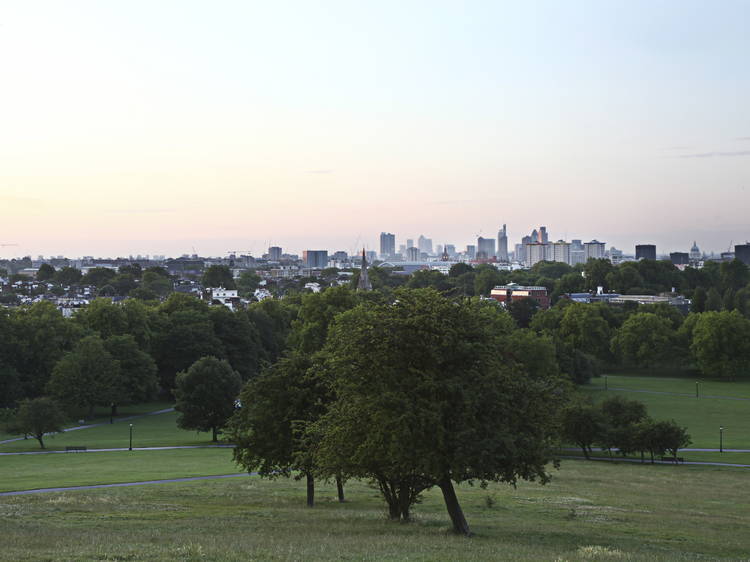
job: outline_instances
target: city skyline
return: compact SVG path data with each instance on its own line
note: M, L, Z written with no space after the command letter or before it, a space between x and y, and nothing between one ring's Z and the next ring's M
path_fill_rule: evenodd
M259 255L270 246L356 251L359 246L377 250L380 231L394 232L399 240L424 234L436 244L475 245L477 235L497 239L498 227L507 222L509 249L531 225L548 224L552 239L599 239L629 252L635 244L656 244L659 254L687 250L694 239L707 251L721 252L750 238L746 214L750 168L750 74L726 69L743 69L750 44L747 3L635 2L619 5L582 2L495 3L383 2L366 5L333 0L322 4L225 2L220 9L196 3L47 2L7 4L0 15L0 57L4 70L4 87L0 93L0 245L0 257L47 255L203 254L221 255L235 249Z

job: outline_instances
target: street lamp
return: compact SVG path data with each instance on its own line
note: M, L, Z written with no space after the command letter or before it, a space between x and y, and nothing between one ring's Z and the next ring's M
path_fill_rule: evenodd
M129 424L129 450L132 451L132 439L133 427L133 423Z
M722 426L720 426L720 453L723 453L723 433L724 427Z

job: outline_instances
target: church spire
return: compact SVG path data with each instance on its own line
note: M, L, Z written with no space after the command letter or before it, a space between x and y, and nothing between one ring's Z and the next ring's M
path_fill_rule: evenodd
M357 286L357 290L368 291L372 291L372 286L369 279L367 268L367 264L365 250L363 247L362 253L362 257L360 274Z

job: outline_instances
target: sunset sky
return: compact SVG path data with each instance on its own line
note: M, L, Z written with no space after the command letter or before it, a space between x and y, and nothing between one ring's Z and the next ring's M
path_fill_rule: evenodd
M397 245L420 234L461 247L507 223L511 245L536 226L547 225L551 238L597 238L632 253L635 243L657 243L657 251L688 250L694 238L702 249L721 251L750 237L750 2L632 1L545 2L337 1L28 1L0 1L0 245L0 257L51 255L224 254L231 249L261 255L270 243L296 253L308 248L352 251L363 245L376 250L380 231L395 232Z

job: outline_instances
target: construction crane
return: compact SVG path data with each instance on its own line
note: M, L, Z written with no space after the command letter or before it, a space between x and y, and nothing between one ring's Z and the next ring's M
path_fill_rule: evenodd
M0 243L0 247L18 246L20 244L14 243Z

